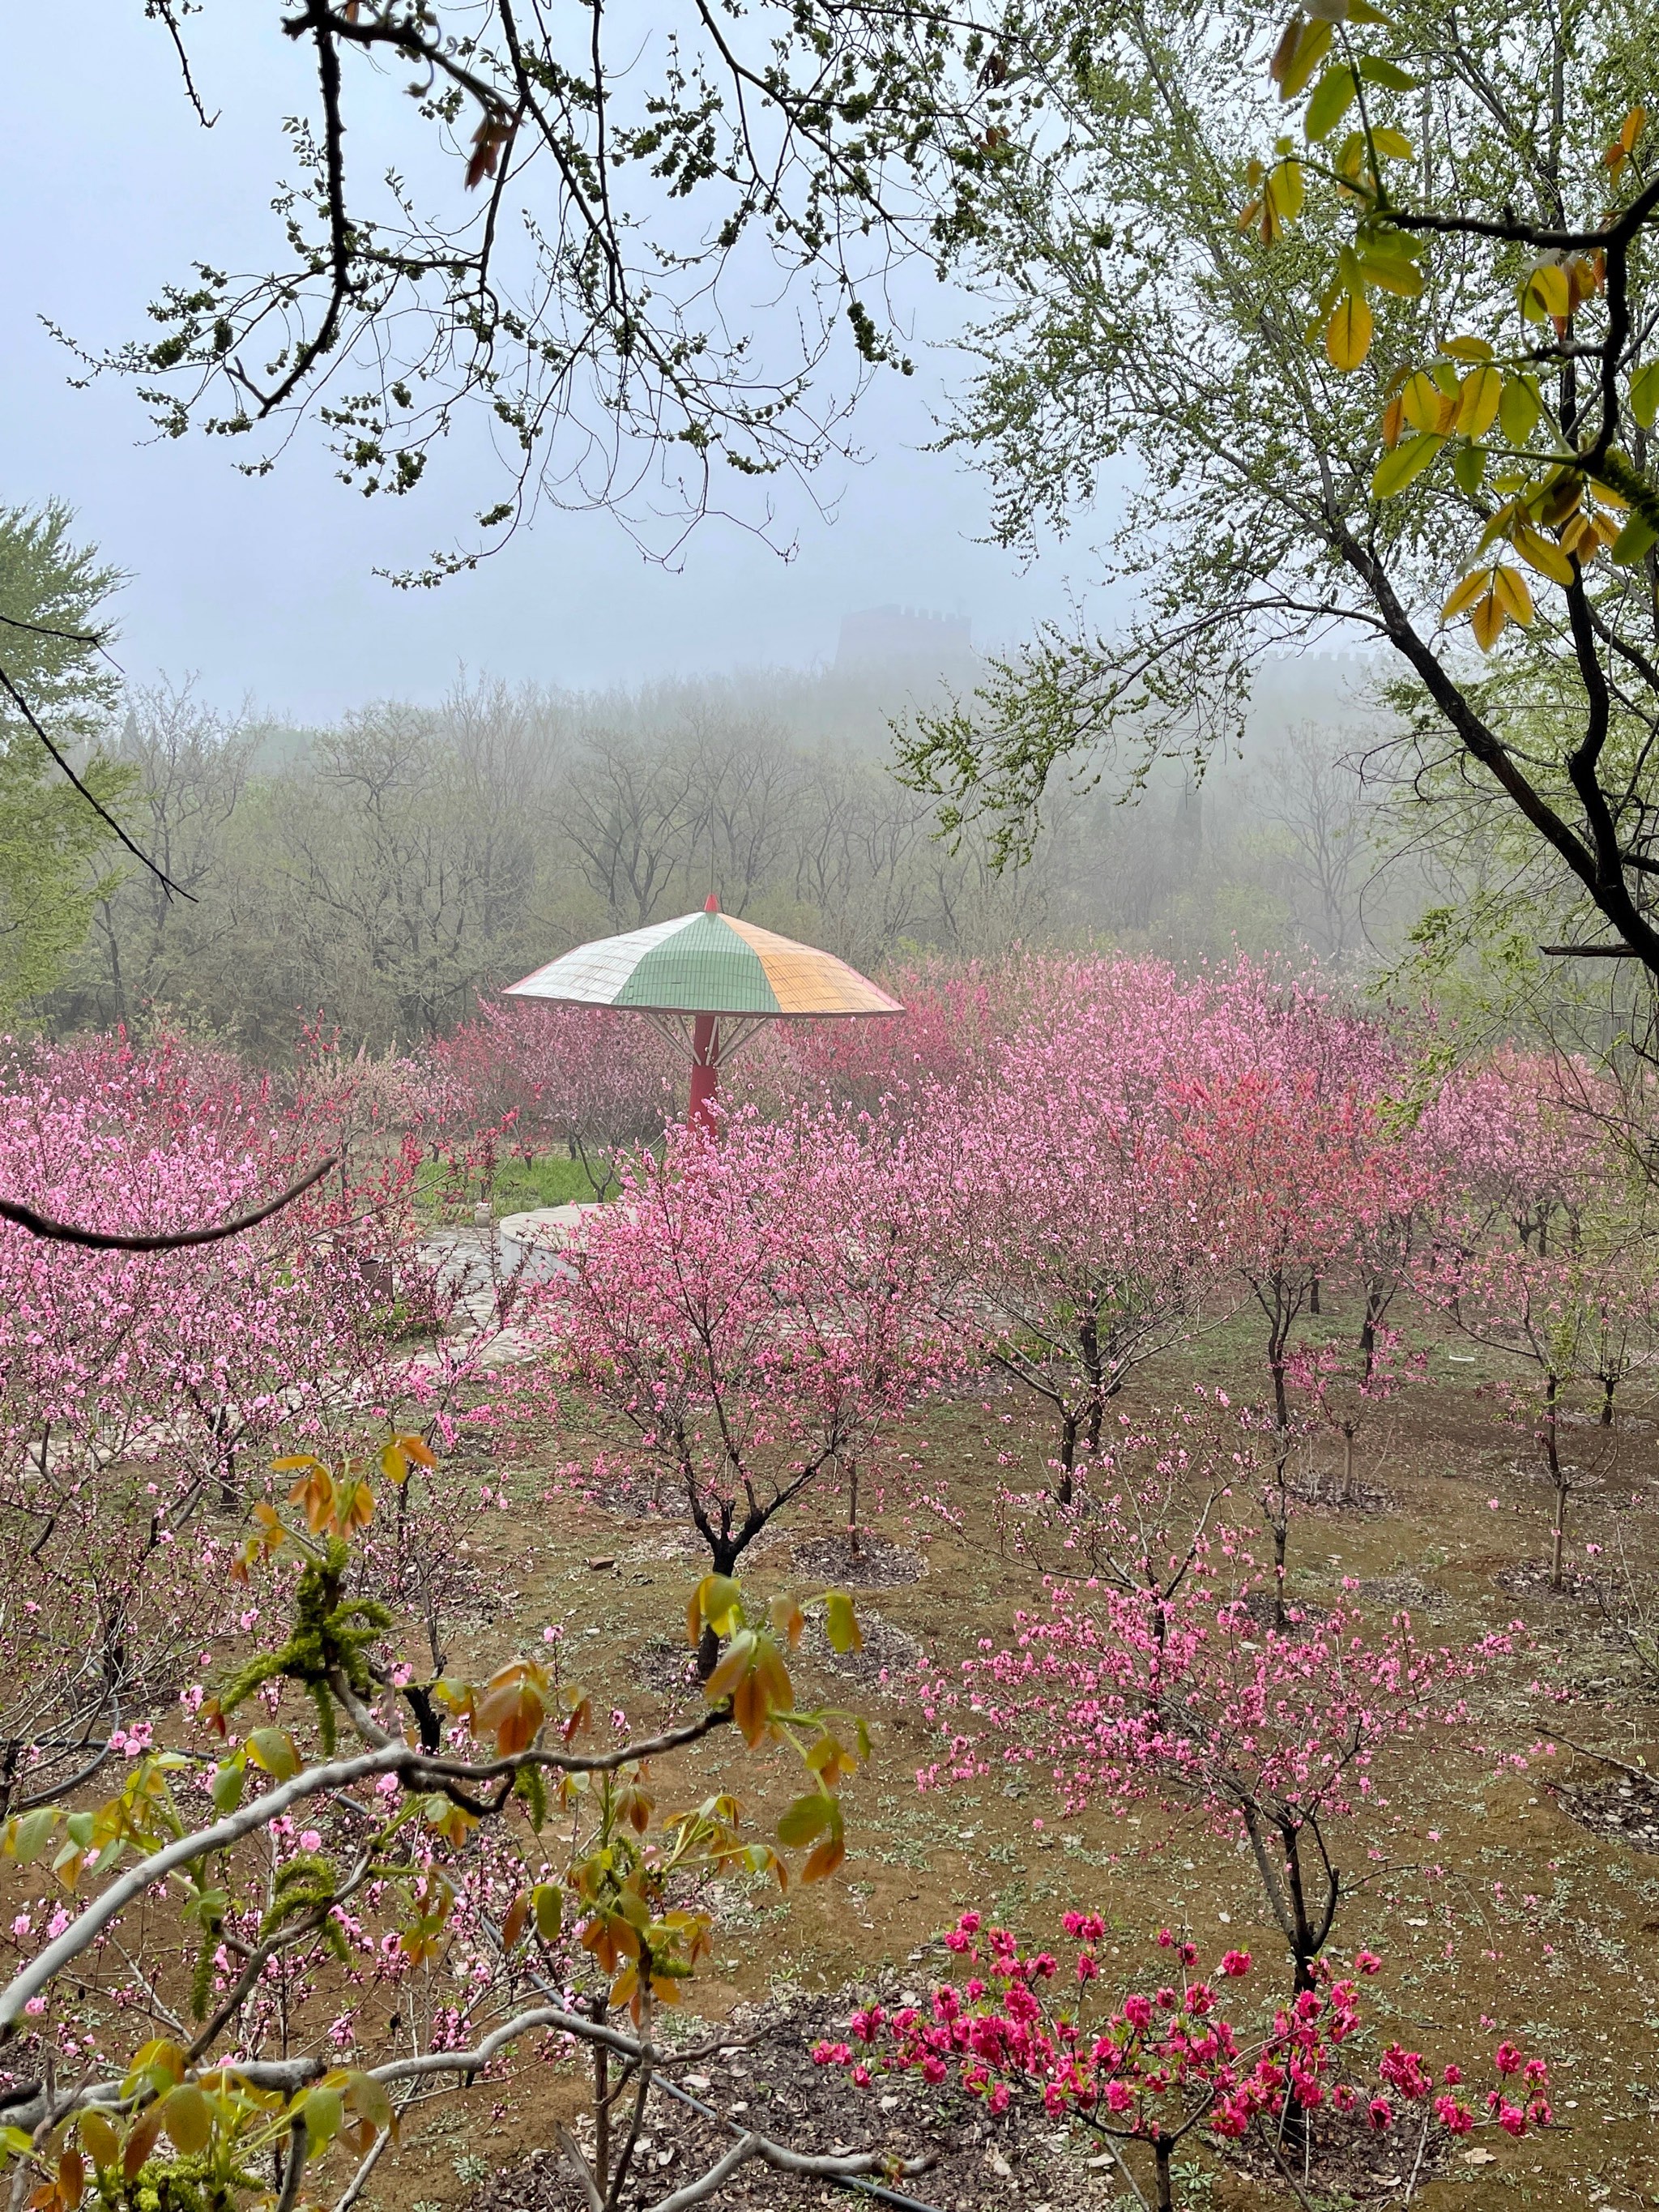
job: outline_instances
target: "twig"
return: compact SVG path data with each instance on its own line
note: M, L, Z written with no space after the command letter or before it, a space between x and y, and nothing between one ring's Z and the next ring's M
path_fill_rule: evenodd
M338 1163L339 1156L335 1154L264 1206L217 1224L177 1232L133 1232L95 1231L62 1222L40 1213L20 1201L0 1197L0 1217L44 1239L62 1242L89 1249L144 1252L184 1249L220 1241L241 1234L275 1215L313 1187Z
M1647 1783L1659 1790L1659 1778L1649 1768L1632 1765L1603 1752L1597 1751L1561 1735L1555 1739L1574 1752L1610 1766L1635 1778Z
M95 797L46 731L3 666L0 666L0 686L10 696L36 738L76 789L125 847L155 877L169 896L175 894L196 904L195 896L176 884L137 843L112 813Z
M1413 2195L1426 2147L1426 2142L1430 2122L1430 2112L1425 2109L1417 2153L1403 2202L1408 2207Z

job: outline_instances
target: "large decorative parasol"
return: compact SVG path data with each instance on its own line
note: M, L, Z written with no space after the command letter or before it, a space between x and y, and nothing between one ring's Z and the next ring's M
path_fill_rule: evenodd
M889 1018L903 1013L904 1006L840 959L721 912L712 892L703 910L578 947L508 988L507 995L640 1012L659 1026L691 1060L690 1116L708 1127L722 1060L730 1060L763 1023L779 1019Z

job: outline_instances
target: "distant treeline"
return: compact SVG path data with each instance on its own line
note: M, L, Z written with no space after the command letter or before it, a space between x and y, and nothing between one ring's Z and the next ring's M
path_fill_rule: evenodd
M125 702L112 748L137 773L130 825L193 904L132 869L102 902L72 978L42 1008L57 1030L167 1018L276 1064L288 1056L301 1015L323 1010L351 1042L379 1049L446 1033L487 993L581 939L672 916L717 890L726 909L821 944L866 969L925 951L983 957L1014 943L1107 944L1186 958L1304 946L1330 963L1353 961L1407 913L1403 886L1378 896L1374 814L1354 762L1362 743L1340 699L1303 684L1260 704L1250 759L1216 769L1200 788L1173 775L1126 806L1100 793L1057 792L1036 860L999 875L971 836L953 850L938 838L928 800L898 785L885 763L888 699L867 680L761 674L606 696L461 687L439 708L376 703L325 731L294 731L211 711L187 688L139 691Z

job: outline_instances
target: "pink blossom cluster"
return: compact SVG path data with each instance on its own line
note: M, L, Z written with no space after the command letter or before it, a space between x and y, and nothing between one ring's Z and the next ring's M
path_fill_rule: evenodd
M1252 1971L1249 1954L1229 1949L1209 1977L1197 1977L1197 1948L1164 1929L1158 1938L1167 1971L1158 1984L1093 2011L1104 1979L1100 1948L1108 1924L1099 1914L1068 1911L1062 1923L1073 1948L1068 1971L1051 1951L1024 1952L1012 1934L966 1911L944 1938L964 1978L935 1987L926 2004L866 2005L851 2016L848 2039L820 2041L812 2054L818 2065L844 2069L856 2085L869 2088L881 2075L913 2071L934 2086L952 2079L997 2115L1024 2104L1053 2117L1073 2116L1108 2138L1152 2144L1163 2160L1198 2126L1222 2142L1239 2142L1260 2124L1281 2133L1290 2115L1305 2130L1322 2111L1360 2117L1371 2130L1387 2130L1409 2109L1427 2110L1454 2136L1475 2128L1477 2113L1459 2093L1465 2075L1455 2063L1435 2072L1422 2055L1393 2041L1368 2068L1355 2059L1364 2020L1358 1980L1322 1972L1316 1984L1250 2031L1232 2017L1232 1991ZM1505 2039L1495 2053L1496 2083L1484 2100L1489 2117L1510 2135L1550 2124L1547 2063ZM1374 1953L1358 1954L1356 1972L1374 1974L1382 1964Z

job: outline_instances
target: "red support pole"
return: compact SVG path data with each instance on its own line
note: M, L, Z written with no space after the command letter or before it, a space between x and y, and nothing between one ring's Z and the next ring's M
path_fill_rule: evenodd
M718 1088L720 1041L718 1018L709 1012L695 1016L693 1032L693 1061L690 1079L688 1114L688 1125L712 1138L718 1133L713 1108Z
M718 1018L711 1013L697 1013L693 1021L693 1061L688 1108L688 1126L711 1138L718 1133L713 1109L718 1089L720 1042ZM705 901L705 911L711 914L720 912L718 896L711 890Z

